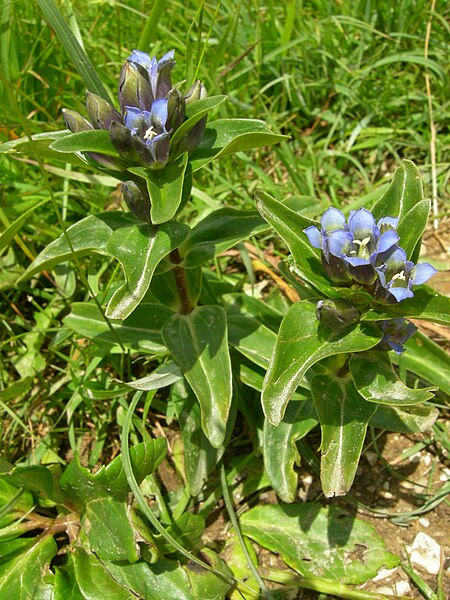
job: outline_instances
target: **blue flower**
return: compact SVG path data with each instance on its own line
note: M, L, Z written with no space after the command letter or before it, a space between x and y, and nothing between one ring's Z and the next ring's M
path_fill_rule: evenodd
M99 96L88 92L86 101L90 122L74 111L62 109L68 129L74 133L87 130L98 129L108 130L112 144L119 153L120 159L98 153L85 153L89 158L109 169L124 171L131 166L145 166L152 169L160 169L184 152L190 153L197 148L203 136L206 123L206 116L195 123L175 145L171 146L171 137L186 119L186 106L206 96L205 87L197 80L185 95L172 86L171 73L175 64L173 51L168 52L159 60L139 50L134 50L125 63L120 74L118 96L121 113Z
M394 350L398 355L405 351L405 347L402 345L417 331L417 327L414 324L407 321L403 318L398 318L380 322L384 335L384 336L379 344L379 348L385 350Z
M400 239L395 229L397 219L390 217L383 218L376 223L374 217L367 209L361 208L355 211L351 211L348 224L342 212L332 206L323 215L321 221L321 230L313 226L308 227L304 231L311 245L322 250L322 262L326 271L332 280L339 283L349 283L353 281L370 286L377 278L376 266L381 263L383 254L392 248Z
M393 247L383 256L383 265L376 267L379 278L379 285L377 291L377 295L383 297L389 301L395 301L399 302L407 298L412 298L414 295L412 289L414 285L419 285L424 283L438 271L428 263L420 263L416 265L411 261L407 260L406 252L400 247Z

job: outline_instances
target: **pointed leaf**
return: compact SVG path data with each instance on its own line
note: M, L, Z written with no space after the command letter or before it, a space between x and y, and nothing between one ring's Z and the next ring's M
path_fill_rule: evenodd
M428 388L418 389L409 388L403 384L391 366L390 359L380 352L365 352L367 353L353 355L350 360L350 371L356 388L361 396L368 401L383 404L398 406L412 405L422 403L430 399L435 395L431 392L436 389L432 387Z
M192 103L187 107L186 114L186 119L171 137L171 147L176 147L197 122L201 120L208 112L222 104L228 97L224 95L217 95L215 96L209 96Z
M445 393L450 396L450 357L448 353L422 333L419 330L405 345L406 351L398 357L394 355L394 359L398 362L400 368L408 370L437 386Z
M277 425L282 419L287 405L292 395L306 371L314 364L323 358L347 352L360 352L374 347L380 340L382 336L379 328L372 326L367 328L365 324L359 324L352 328L341 333L337 334L322 326L317 319L315 306L307 301L302 301L293 305L283 320L267 374L262 395L262 402L265 415L271 424Z
M358 393L350 379L339 379L326 375L317 375L311 381L311 390L320 423L322 435L321 448L321 481L324 494L328 497L345 495L349 490L352 484L356 473L366 433L368 422L377 409L376 405L366 402Z
M59 161L77 166L86 166L85 160L75 154L67 156L51 149L50 145L57 139L71 135L70 130L61 130L63 131L45 132L31 136L31 140L27 137L9 141L0 145L0 153L14 154L18 154L35 157L38 157L47 162Z
M376 202L371 211L376 220L386 216L397 217L401 220L416 204L423 200L423 190L420 173L415 165L410 160L405 160L397 169L394 174L392 182L382 197Z
M57 139L49 146L51 150L62 153L91 152L99 153L114 157L119 157L119 154L111 142L109 131L105 130L92 129L85 131L77 132Z
M263 121L251 119L221 119L209 123L206 129L202 140L199 146L192 154L190 160L193 172L200 169L216 158L233 153L275 144L288 139L288 136L281 135L272 133L268 127Z
M180 250L183 257L183 265L188 268L202 265L214 257L230 248L239 242L267 229L267 225L256 211L246 211L229 208L223 208L213 212L195 226Z
M185 548L189 550L193 549L200 541L205 529L205 522L202 516L189 512L185 512L174 522L167 528L167 532ZM155 536L155 539L158 543L158 550L164 554L169 554L173 553L173 549L168 543L164 543L164 538L161 536Z
M138 167L127 169L132 173L145 179L151 202L150 215L152 223L156 225L170 221L176 214L179 209L183 199L183 192L187 192L184 187L186 170L188 163L188 154L186 152L174 162L159 170L152 170L142 167Z
M244 514L241 518L242 532L264 547L280 555L285 562L304 577L318 577L349 584L361 584L375 576L380 567L391 568L399 564L399 558L385 550L386 546L384 541L376 532L372 525L347 514L335 504L321 507L316 502L257 506Z
M46 247L31 264L19 280L24 279L72 258L74 252L78 257L94 253L106 255L118 260L122 267L125 277L125 283L112 295L107 308L107 316L113 319L126 319L138 305L147 291L156 267L162 259L166 256L184 240L190 228L180 223L167 223L157 228L147 223L138 220L130 214L112 211L96 215L91 215L68 228L66 232ZM67 238L71 240L72 249Z
M307 226L317 226L316 222L292 210L285 205L263 192L257 192L257 208L262 216L275 230L286 243L295 261L295 273L329 298L339 297L339 293L331 284L322 267L320 255L320 251L312 247L303 231Z
M163 339L197 397L201 407L202 427L212 446L216 448L220 447L225 437L226 427L232 396L231 364L228 347L226 313L219 306L202 306L195 309L188 315L175 314L170 320L166 322L162 330Z
M169 386L184 378L183 375L178 366L172 362L168 362L157 367L150 375L140 379L129 382L121 382L126 386L134 389L146 391L154 390Z
M298 476L294 469L294 465L300 465L300 456L295 442L302 438L318 424L316 411L312 399L301 402L291 402L287 408L284 420L276 428L266 420L264 424L263 443L264 466L274 489L280 498L285 502L294 502L297 492Z
M64 318L64 324L80 336L91 339L99 344L106 343L116 346L120 342L124 347L159 355L167 354L167 350L163 343L160 331L163 324L173 315L173 311L159 304L145 302L139 305L133 313L123 321L111 322L109 327L104 317L94 302L86 302L82 303L72 303L71 308L71 313Z
M400 407L389 406L385 405L379 405L375 413L370 420L370 425L377 428L402 433L418 433L429 430L438 417L439 413L438 409L430 404L419 405Z
M393 304L378 304L362 316L363 321L376 321L402 317L407 318L415 318L439 323L445 325L450 325L450 298L425 285L422 285L414 289L414 297L406 299L400 302Z
M405 251L409 260L417 262L419 255L421 238L427 224L431 204L429 200L421 200L410 209L400 220L396 229L400 239L398 243Z
M247 316L235 315L228 316L228 332L230 344L250 360L256 364L264 368L268 367L269 363L277 337L275 333L263 325L257 320Z

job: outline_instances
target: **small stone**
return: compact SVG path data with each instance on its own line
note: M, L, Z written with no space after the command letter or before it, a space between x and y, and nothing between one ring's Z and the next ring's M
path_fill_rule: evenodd
M385 481L384 483L383 481L382 488L387 491L388 491L390 486L389 481Z
M380 581L389 577L394 574L398 571L398 567L395 567L391 569L380 569L380 570L377 574L372 580L374 582Z
M431 464L432 460L432 458L430 454L426 453L423 457L423 463L427 466L429 466Z
M415 454L409 458L409 461L412 463L419 463L421 459L420 455L421 454L417 453Z
M407 551L410 555L410 560L411 562L420 566L430 574L437 575L440 569L441 560L441 548L437 542L427 534L420 531L415 538L411 546L406 548Z
M396 595L401 596L411 591L411 587L408 581L404 580L400 580L394 584L394 588Z
M430 523L428 519L424 517L420 517L418 521L424 527L428 528L430 525Z
M379 589L377 589L377 593L381 595L392 596L396 595L395 590L394 592L393 588L387 587L383 587Z
M391 499L393 498L393 494L387 491L383 490L379 490L378 493L378 495L385 499Z
M377 454L375 452L368 450L367 450L364 455L368 463L373 467L377 464L378 458Z

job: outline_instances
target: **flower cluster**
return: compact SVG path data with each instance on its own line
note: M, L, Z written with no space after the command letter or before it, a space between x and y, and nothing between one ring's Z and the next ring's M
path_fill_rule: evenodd
M398 218L385 217L376 222L371 212L363 208L351 212L348 222L342 212L332 206L322 215L320 231L316 226L307 227L304 231L311 245L321 250L322 265L330 278L336 285L347 286L357 283L361 285L377 299L392 303L398 302L413 297L413 286L425 283L437 271L429 263L415 264L408 260L405 250L398 245L399 236L396 230ZM355 323L359 318L359 313L344 301L320 300L317 305L317 318L325 325L337 332ZM402 318L380 321L383 337L378 347L384 350L393 350L399 354L405 350L404 344L418 328Z
M172 148L171 138L184 121L187 105L206 96L205 87L197 80L185 96L171 83L171 72L175 64L173 51L168 52L159 60L135 49L125 63L120 74L118 95L120 112L98 95L87 91L86 104L90 122L75 111L63 109L65 121L68 128L73 133L95 129L108 130L112 144L120 155L119 159L99 153L88 153L89 157L101 165L113 170L123 170L130 166L143 166L153 169L159 169L165 166L169 161L184 152L192 152L201 141L206 124L206 116L195 123Z
M376 222L371 212L363 208L351 212L348 222L342 212L332 206L323 215L321 221L321 230L313 226L308 227L304 231L313 247L321 249L322 261L325 270L332 281L341 285L350 285L356 282L366 287L379 299L383 299L389 302L397 302L413 297L412 286L424 283L437 271L429 263L420 263L416 265L407 259L406 252L398 245L399 237L396 228L398 219L391 217L385 217Z

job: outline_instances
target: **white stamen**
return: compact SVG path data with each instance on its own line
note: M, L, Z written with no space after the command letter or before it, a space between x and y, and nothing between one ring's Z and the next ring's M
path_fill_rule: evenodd
M402 271L396 274L392 277L391 281L400 280L406 281L406 277L403 269Z
M145 133L143 137L143 138L146 142L149 138L150 140L153 139L157 134L158 133L154 131L153 126L150 126Z
M361 241L361 240L353 240L353 243L356 244L360 245L360 247L366 246L370 241L370 236L368 236Z

